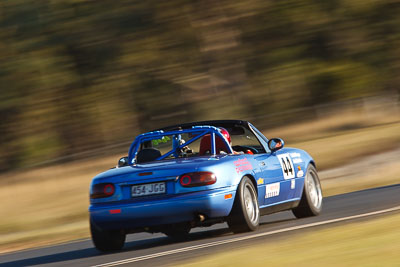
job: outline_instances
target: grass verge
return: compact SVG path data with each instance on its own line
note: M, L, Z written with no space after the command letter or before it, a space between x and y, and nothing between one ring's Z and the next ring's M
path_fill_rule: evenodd
M191 259L191 261L177 266L187 267L208 266L228 266L232 267L237 266L398 266L399 262L400 240L400 232L398 228L400 224L400 214L394 214L367 221L351 223L333 227L309 231L271 242L247 246L214 255L198 258Z

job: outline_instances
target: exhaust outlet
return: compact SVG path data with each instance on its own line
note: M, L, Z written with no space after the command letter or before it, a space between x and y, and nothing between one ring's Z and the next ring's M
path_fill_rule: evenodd
M198 221L201 222L205 221L205 216L202 214L198 214Z

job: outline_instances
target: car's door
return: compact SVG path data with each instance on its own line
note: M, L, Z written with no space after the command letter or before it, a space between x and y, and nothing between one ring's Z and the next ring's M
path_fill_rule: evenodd
M279 153L280 151L271 153L267 143L268 139L260 132L256 128L252 128L254 133L264 148L266 153L259 154L255 158L259 165L261 171L260 173L262 180L258 179L258 182L262 182L262 186L259 189L259 202L266 206L285 201L290 198L291 187L293 187L293 182L291 181L295 176L295 171L290 156L286 153Z
M282 177L283 177L283 181L281 181L281 192L283 196L285 196L283 200L289 200L295 198L296 188L296 173L294 165L292 159L291 153L287 152L285 148L281 149L283 150L279 150L273 153L277 158L281 167Z
M281 167L277 157L271 153L265 153L255 156L254 158L259 165L260 170L260 174L257 180L258 185L259 201L260 205L268 205L284 199L285 197L281 192L281 184L283 181Z

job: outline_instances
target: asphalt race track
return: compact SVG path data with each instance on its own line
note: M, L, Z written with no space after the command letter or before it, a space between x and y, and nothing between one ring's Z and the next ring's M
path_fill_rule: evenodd
M366 190L325 198L323 210L321 216L303 219L296 219L290 211L262 217L259 231L235 235L228 231L227 224L221 224L208 228L199 228L193 229L187 241L175 243L168 238L161 234L137 234L129 235L123 251L109 254L101 254L94 248L90 240L81 240L65 244L4 254L0 255L0 266L30 266L34 265L57 266L94 266L98 265L105 266L154 266L173 265L181 261L185 261L195 257L199 257L228 250L234 247L244 247L253 243L272 242L277 238L287 237L294 233L302 231L310 231L317 228L333 226L359 220L368 220L375 217L400 212L400 184Z

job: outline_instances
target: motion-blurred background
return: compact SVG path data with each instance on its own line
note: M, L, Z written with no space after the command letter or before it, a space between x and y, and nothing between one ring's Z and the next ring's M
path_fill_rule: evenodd
M398 1L331 0L323 1L267 1L263 0L233 1L109 1L61 0L53 1L3 0L0 4L0 78L1 94L0 109L1 149L0 170L4 171L129 141L138 133L172 123L215 118L236 118L252 120L257 127L274 126L313 118L322 104L341 102L350 100L363 102L367 97L385 94L398 104L400 85L400 5ZM295 114L286 113L296 109ZM278 119L283 113L288 115Z
M329 169L373 153L391 150L399 146L400 56L400 2L393 0L287 0L197 1L175 0L164 1L22 0L1 0L0 9L0 172L2 213L10 217L0 223L1 246L6 250L13 244L50 239L63 240L59 233L79 232L81 236L86 236L87 196L88 186L93 175L115 165L119 156L124 156L130 143L138 133L176 123L210 119L246 119L265 132L267 137L282 136L288 145L304 148L312 154L323 169Z

